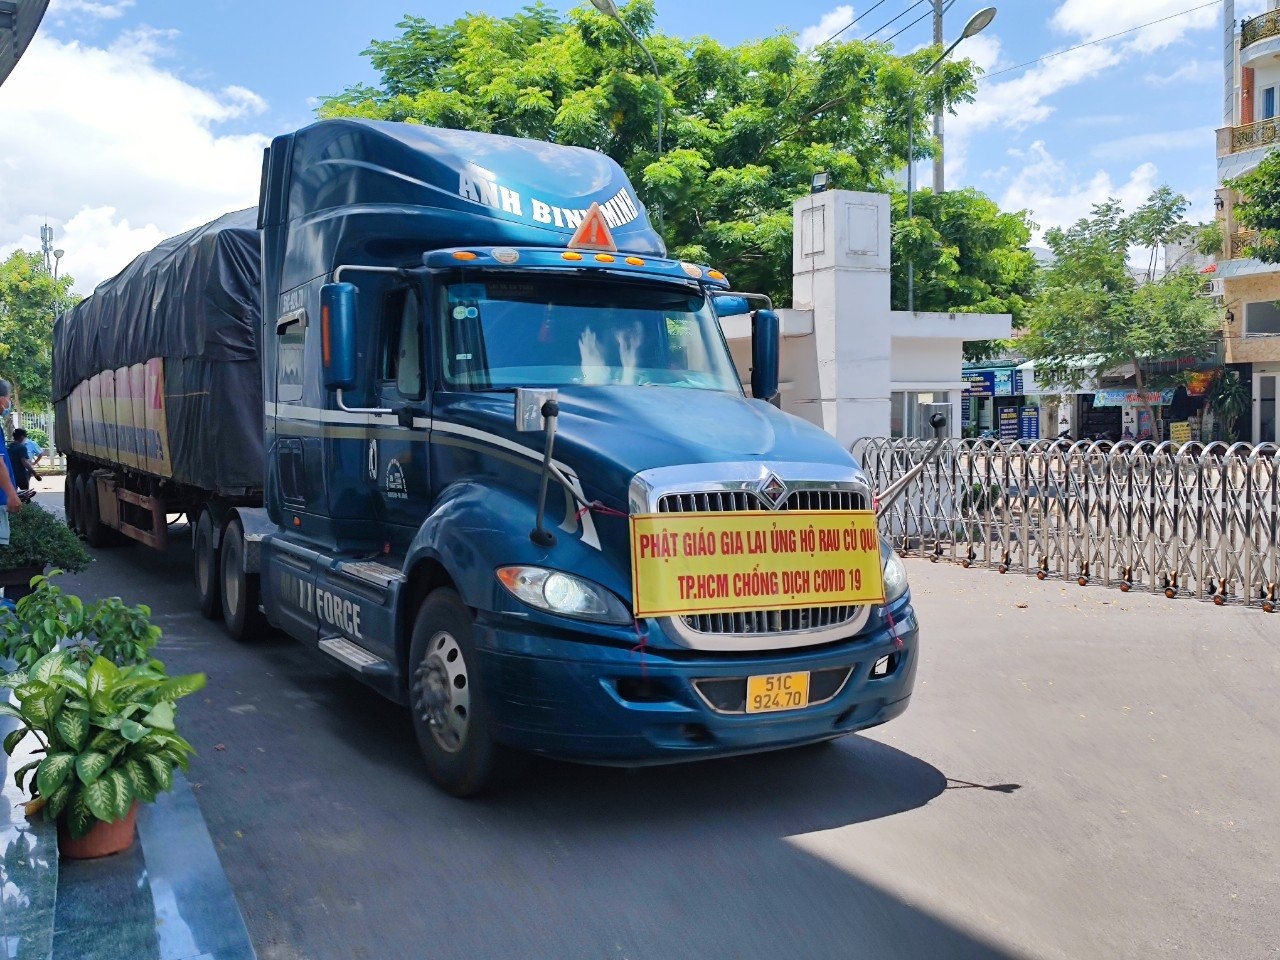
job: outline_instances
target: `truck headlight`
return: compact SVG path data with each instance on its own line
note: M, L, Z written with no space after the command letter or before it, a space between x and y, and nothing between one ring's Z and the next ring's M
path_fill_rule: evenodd
M496 571L497 577L504 587L519 600L537 608L564 616L613 624L629 624L634 619L624 603L606 588L585 579L566 573L541 567L520 565L503 567Z
M883 576L885 592L885 604L889 605L905 594L908 588L908 582L906 568L899 556L891 550L887 550L885 554L883 566Z

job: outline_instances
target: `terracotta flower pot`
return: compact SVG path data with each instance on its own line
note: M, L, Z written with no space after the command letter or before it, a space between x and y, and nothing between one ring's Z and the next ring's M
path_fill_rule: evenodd
M124 819L109 823L97 821L83 837L73 838L64 816L58 818L58 841L60 856L70 859L94 859L122 852L132 846L136 835L136 819L138 806L136 800Z

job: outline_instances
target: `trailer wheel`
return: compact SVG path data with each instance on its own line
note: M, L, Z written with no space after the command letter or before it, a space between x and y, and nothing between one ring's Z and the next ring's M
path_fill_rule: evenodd
M96 483L91 476L86 478L84 504L85 509L83 519L85 541L89 547L97 549L109 547L115 544L114 531L100 522L100 500Z
M220 549L214 545L214 530L212 516L208 510L202 510L193 531L193 573L200 611L203 616L210 619L219 619L222 614L220 586Z
M259 608L260 583L257 574L247 574L244 569L245 549L243 527L239 518L233 518L224 532L221 551L220 577L221 608L226 631L235 641L246 642L257 639L265 630L265 621Z
M88 478L85 474L81 473L76 476L74 483L74 530L82 539L86 539L89 515L88 490Z
M75 489L76 481L79 475L78 471L74 471L65 476L64 489L64 520L72 530L76 530L76 508Z
M454 590L443 587L432 592L423 603L415 620L411 643L410 709L416 736L431 780L457 798L474 796L496 786L522 769L523 756L493 741L492 725L472 634L472 614Z

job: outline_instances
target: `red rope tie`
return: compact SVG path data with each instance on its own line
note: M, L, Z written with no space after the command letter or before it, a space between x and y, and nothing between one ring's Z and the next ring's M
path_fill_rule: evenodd
M889 606L886 603L885 610L885 616L888 621L889 627L894 639L896 649L901 649L905 646L901 637L897 635L895 623Z
M583 505L575 514L576 519L580 522L583 516L589 512L595 512L603 515L628 518L630 514L616 510L596 500Z
M633 618L633 626L635 630L638 642L631 649L631 654L639 653L640 658L641 677L647 677L647 669L645 657L647 641L646 636L642 633L639 621Z

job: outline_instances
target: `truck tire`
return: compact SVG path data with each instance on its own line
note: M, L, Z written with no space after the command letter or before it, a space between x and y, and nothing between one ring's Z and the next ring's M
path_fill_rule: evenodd
M87 527L89 516L88 489L88 478L82 473L76 476L74 486L74 508L75 531L83 540L87 535Z
M90 475L85 481L85 514L83 519L85 543L90 547L98 549L116 545L115 531L100 522L100 510L99 493L96 483Z
M198 520L193 530L193 575L201 614L208 619L218 619L222 616L221 591L220 549L214 544L215 534L212 516L208 510L201 510Z
M77 529L76 504L75 492L76 481L79 476L78 471L74 471L65 476L64 489L64 520L73 531Z
M237 518L233 518L223 533L220 563L220 604L226 632L237 642L247 642L258 639L264 633L266 624L259 608L260 588L257 574L247 574L244 569L245 543L242 522Z
M410 655L410 707L415 733L431 780L454 797L472 797L491 789L517 775L528 758L494 741L491 734L492 723L485 696L472 634L473 617L454 589L442 588L430 593L418 611L413 630Z

